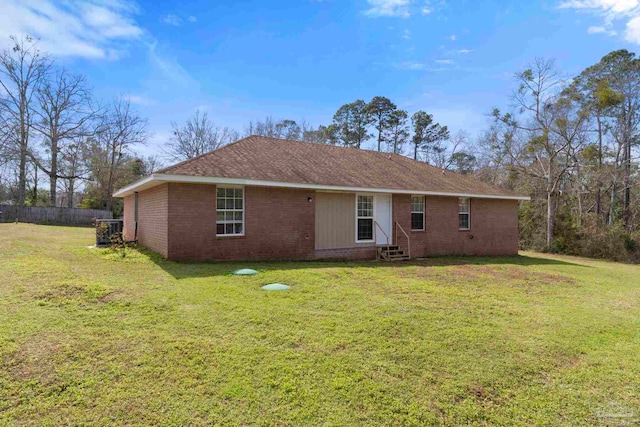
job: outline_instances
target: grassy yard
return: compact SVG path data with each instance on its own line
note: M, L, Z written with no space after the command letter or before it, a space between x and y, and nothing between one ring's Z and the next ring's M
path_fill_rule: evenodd
M0 224L0 425L492 425L613 425L617 413L625 412L640 424L640 267L613 263L526 253L518 257L490 258L440 258L403 264L354 263L171 263L144 251L133 250L123 259L108 250L88 249L93 239L92 229ZM273 281L292 285L288 292L265 292L259 286ZM259 269L259 275L242 277L228 274L239 266Z

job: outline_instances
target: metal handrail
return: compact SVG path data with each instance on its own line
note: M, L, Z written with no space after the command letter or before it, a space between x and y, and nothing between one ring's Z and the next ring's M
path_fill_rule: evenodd
M409 236L399 223L396 220L395 224L396 226L396 230L399 228L406 237L407 239L407 254L410 259L411 257L410 249L411 247L410 242L410 238ZM397 230L395 234L396 238L396 244L398 243L397 240L398 232L397 234Z
M386 239L387 245L386 243L387 248L387 252L388 252L390 248L389 237L377 221L374 220L374 241L377 247L377 229L379 228L382 232Z

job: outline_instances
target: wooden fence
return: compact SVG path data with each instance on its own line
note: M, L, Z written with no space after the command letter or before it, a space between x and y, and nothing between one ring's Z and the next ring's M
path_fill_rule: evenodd
M10 205L0 205L0 223L5 222L21 222L41 224L81 226L91 226L95 218L104 219L110 219L113 217L111 211L104 210L73 208L51 207L21 207Z

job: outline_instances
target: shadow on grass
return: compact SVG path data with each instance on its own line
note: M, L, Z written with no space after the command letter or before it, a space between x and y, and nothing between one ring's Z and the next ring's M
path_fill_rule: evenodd
M297 269L334 268L402 269L419 266L428 267L434 267L471 265L475 266L482 265L540 266L545 265L590 267L583 265L556 259L520 255L512 256L452 256L427 258L395 263L391 262L367 261L278 261L271 260L257 261L214 261L182 262L168 261L158 254L145 248L139 247L134 250L154 263L172 276L177 279L220 276L229 275L235 270L243 268L250 268L260 271L295 270Z

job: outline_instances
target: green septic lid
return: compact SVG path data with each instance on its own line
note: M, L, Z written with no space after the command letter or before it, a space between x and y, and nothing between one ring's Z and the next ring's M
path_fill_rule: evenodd
M272 284L268 284L262 287L263 290L286 290L290 289L290 286L278 283L274 283Z
M259 273L255 270L251 269L240 269L235 271L231 274L236 275L253 275Z

